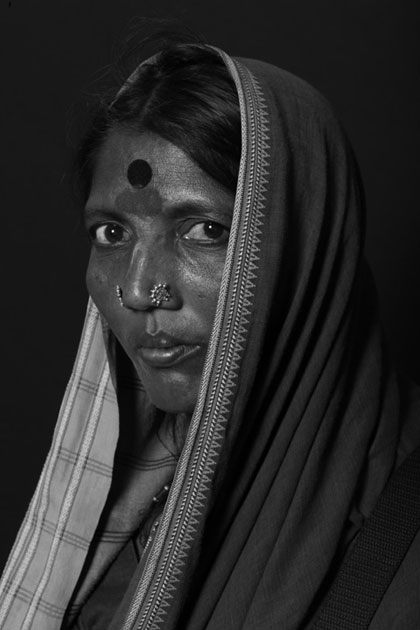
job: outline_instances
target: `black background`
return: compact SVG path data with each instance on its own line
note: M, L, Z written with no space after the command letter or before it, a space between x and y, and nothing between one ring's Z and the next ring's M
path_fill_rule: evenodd
M111 60L113 47L124 35L133 16L174 17L231 54L264 59L300 75L323 92L333 104L355 148L365 184L368 209L367 252L377 282L385 327L395 359L411 376L420 381L420 287L419 137L419 0L257 0L154 2L119 0L0 0L1 91L0 110L2 256L1 269L2 315L2 392L0 480L1 522L0 566L4 561L29 500L48 449L62 394L71 369L81 329L87 296L84 285L87 245L76 208L69 191L69 166L71 154L68 130L76 108L104 66Z

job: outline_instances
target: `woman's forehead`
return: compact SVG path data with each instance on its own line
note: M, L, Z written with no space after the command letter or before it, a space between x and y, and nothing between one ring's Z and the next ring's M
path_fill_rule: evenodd
M120 178L124 181L130 182L128 172L131 165L140 160L147 163L151 167L152 175L150 181L180 175L191 175L195 171L201 174L201 170L195 163L182 149L158 135L150 132L138 133L131 133L127 131L114 130L110 132L97 154L93 175L93 180L97 179Z
M105 208L114 209L121 199L136 201L174 204L196 199L210 202L231 203L232 195L228 194L225 188L202 170L182 149L158 135L150 132L138 133L131 133L127 131L114 130L108 136L98 152L94 165L91 189L86 208Z

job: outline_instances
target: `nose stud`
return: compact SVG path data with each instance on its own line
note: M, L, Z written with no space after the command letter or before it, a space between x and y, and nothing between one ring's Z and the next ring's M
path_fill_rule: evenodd
M158 283L152 287L149 293L152 305L156 307L160 307L163 302L169 301L172 297L169 290L169 285L166 283Z
M169 301L172 297L172 296L169 290L169 285L166 283L159 283L155 284L149 292L149 296L151 301L152 306L159 308L163 302ZM119 303L121 307L125 307L123 300L123 291L120 285L116 285L116 293Z

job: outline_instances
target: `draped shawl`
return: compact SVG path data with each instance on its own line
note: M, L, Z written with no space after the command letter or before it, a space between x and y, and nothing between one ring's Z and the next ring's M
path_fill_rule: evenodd
M214 630L299 629L310 623L341 561L395 467L419 444L417 393L398 380L387 359L377 315L375 292L363 257L364 201L358 171L349 145L326 100L303 81L266 63L231 58L220 52L236 85L241 111L242 151L232 226L215 319L196 406L178 463L159 455L163 478L175 476L149 557L129 589L116 628ZM115 489L124 386L118 379L114 337L91 302L74 370L64 399L51 449L35 494L4 573L1 589L0 627L9 630L57 630L70 600L76 613L84 598L73 595L98 529L126 532L93 558L99 576L138 525L139 506L150 494L143 472L129 476ZM411 554L404 584L419 576L418 555ZM128 396L131 401L141 399L141 385L137 383ZM145 413L136 402L135 422L140 426Z

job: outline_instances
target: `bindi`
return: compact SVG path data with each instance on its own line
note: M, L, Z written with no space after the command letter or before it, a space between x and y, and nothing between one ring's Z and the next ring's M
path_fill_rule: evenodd
M152 169L150 165L146 160L140 159L136 159L128 165L127 174L127 178L130 184L135 188L143 188L148 185L151 179L153 174Z

